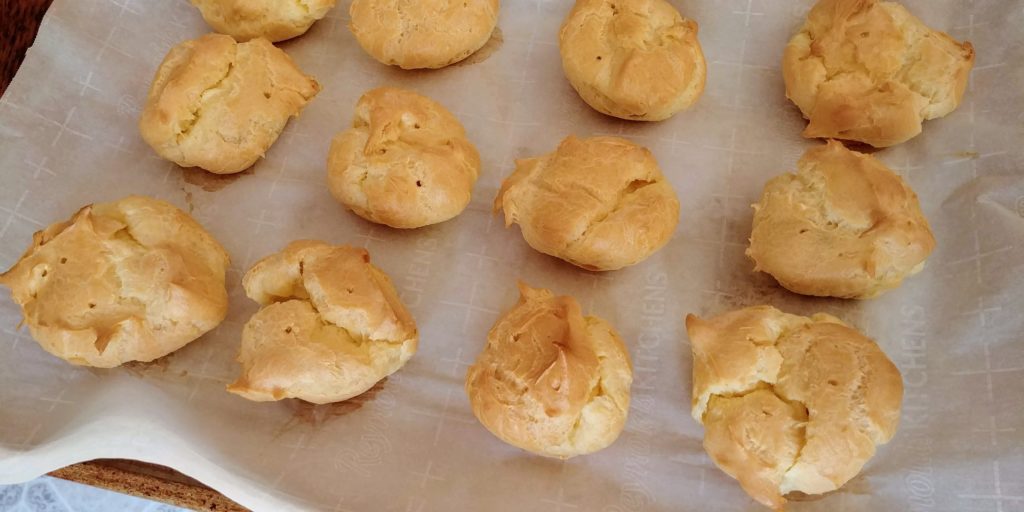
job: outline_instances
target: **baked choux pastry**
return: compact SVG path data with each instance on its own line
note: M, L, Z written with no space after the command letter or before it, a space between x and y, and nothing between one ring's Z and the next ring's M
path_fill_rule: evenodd
M110 368L132 361L151 361L171 353L216 327L226 316L228 301L224 279L229 257L219 243L186 213L164 201L142 196L130 196L119 200L85 206L66 221L56 223L34 234L32 244L15 265L0 276L0 284L10 288L13 301L19 305L32 337L48 352L75 365Z
M585 102L599 112L626 120L660 121L690 107L700 96L704 88L706 76L706 63L697 37L698 27L696 22L685 18L666 0L578 0L562 25L559 38L563 68L569 82Z
M820 0L811 10L803 27L790 41L785 50L782 65L787 97L797 105L809 123L804 132L806 138L834 138L859 141L877 147L887 147L906 141L920 133L923 121L942 117L953 111L961 101L974 60L974 50L969 42L960 43L944 33L929 28L899 3L875 0Z
M382 87L367 92L358 101L352 127L338 134L332 143L328 159L328 185L333 196L340 202L367 220L397 228L416 228L445 221L461 213L469 203L472 189L480 172L480 158L459 121L439 103L412 91L390 87Z
M531 288L520 282L521 297L517 305L500 319L489 332L486 347L467 372L465 387L474 414L489 431L505 442L536 454L563 459L594 452L610 445L621 434L629 408L632 368L628 352L615 330L605 320L592 316L584 317L577 301L569 296L555 296L548 290Z
M350 29L358 42L369 55L382 63L406 69L440 68L465 59L487 43L497 23L499 0L421 0L414 2L399 0L353 0L350 7Z
M798 162L798 171L777 176L766 184L761 200L753 206L755 210L750 245L746 253L755 263L755 269L770 274L784 287L794 292L807 295L865 299L874 297L899 285L904 278L920 271L935 245L935 240L921 211L916 195L901 178L872 156L847 149L839 142L831 142L808 150Z
M693 417L705 427L704 446L710 457L721 470L736 479L751 497L770 508L782 509L788 493L822 494L837 489L859 473L879 445L890 441L898 426L904 386L898 369L873 341L831 315L819 314L809 317L786 314L768 305L735 310L704 321L690 314L685 321L693 352Z
M516 161L516 170L503 183L494 204L495 211L504 211L506 225L519 224L526 242L536 250L592 271L614 270L643 261L669 241L678 222L679 204L671 185L666 181L649 150L618 137L596 137L584 139L568 136L551 154Z
M160 156L184 167L195 166L217 174L228 174L242 171L253 165L273 144L291 117L297 116L302 109L319 91L320 86L313 78L303 74L285 53L261 37L241 44L228 35L208 34L197 39L186 41L172 48L156 72L139 123L141 136Z
M261 37L273 42L282 41L302 35L317 21L321 19L334 7L336 0L301 0L293 1L271 0L190 0L193 5L199 9L207 24L217 32L229 35L242 42Z
M303 240L290 243L283 251L259 260L243 277L243 286L248 297L262 305L244 326L238 360L242 368L241 375L227 390L253 401L271 401L292 397L318 404L342 401L363 393L379 381L401 368L415 354L418 338L415 322L400 300L388 276L371 264L367 250L345 246L332 246L323 242Z

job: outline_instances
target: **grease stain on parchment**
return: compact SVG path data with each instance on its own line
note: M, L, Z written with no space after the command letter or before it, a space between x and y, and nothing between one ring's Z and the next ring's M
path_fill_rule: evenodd
M172 372L171 368L172 358L175 354L171 353L155 360L147 362L135 361L131 361L123 364L116 368L110 369L105 369L93 368L94 374L99 375L104 372L115 371L123 371L136 378L144 378L149 377L173 381L187 378L189 374L186 369L175 368Z
M132 361L122 364L120 368L135 377L141 378L152 372L166 373L169 368L170 360L172 353L168 355L149 362L136 361Z
M484 61L491 57L503 44L504 41L503 34L499 27L495 27L489 40L478 50L466 58L453 64L455 66L462 66L476 64Z
M243 176L254 174L253 168L251 167L241 172L232 174L219 174L211 173L197 167L181 168L182 180L186 183L198 187L207 192L214 192L222 189L237 180Z
M953 156L957 158L976 159L980 156L979 152L975 151L960 151L953 153Z
M821 500L832 496L841 494L858 495L869 495L873 494L872 488L864 475L857 475L837 489L823 494L808 494L798 491L791 492L785 495L785 499L795 502L812 502Z
M315 404L296 399L289 399L282 401L291 413L290 419L275 432L274 439L295 427L302 425L308 426L314 429L320 427L334 419L351 413L361 409L364 404L374 399L383 388L388 379L384 378L364 393L345 401L326 404Z

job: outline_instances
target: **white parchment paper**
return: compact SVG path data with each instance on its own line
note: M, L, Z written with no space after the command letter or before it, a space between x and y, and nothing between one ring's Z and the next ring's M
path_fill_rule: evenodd
M324 89L250 172L217 180L158 159L137 134L137 118L153 72L170 46L208 31L198 13L184 0L56 0L21 71L0 102L0 269L13 265L35 231L87 204L137 193L160 197L190 211L231 252L231 312L221 327L157 363L106 370L76 368L43 352L18 325L21 314L4 293L0 303L0 484L23 481L73 462L102 457L132 458L170 465L256 510L421 511L447 510L710 511L760 510L733 481L714 467L701 448L702 429L689 416L691 358L681 318L687 313L710 314L766 302L793 313L832 312L877 340L902 370L907 387L901 429L854 480L829 497L793 504L792 510L933 510L1024 511L1024 4L1019 0L908 0L909 8L931 25L974 43L979 57L961 108L944 119L927 122L920 137L876 154L912 184L939 240L925 271L878 299L860 302L798 297L756 273L743 255L754 203L765 181L794 167L802 151L816 143L799 137L804 123L784 94L779 65L784 45L810 7L809 0L672 0L682 13L698 21L708 65L707 89L694 109L657 124L628 123L597 114L580 101L562 76L556 34L570 1L504 0L499 23L501 35L487 58L437 71L406 72L378 64L362 52L347 29L346 0L302 38L281 45ZM391 275L421 328L421 350L404 369L364 396L343 404L316 408L293 401L255 404L223 391L237 371L233 361L243 323L257 308L241 291L239 278L252 262L300 237L367 246L375 263ZM612 321L627 342L636 368L627 430L610 449L564 462L534 457L500 442L474 420L462 388L464 373L500 312L514 304L516 279L578 297L586 310ZM674 240L649 260L624 271L590 274L533 251L489 210L498 186L517 158L549 152L566 135L620 134L652 149L682 201L682 219ZM360 92L385 83L411 88L441 101L463 121L485 164L470 207L452 222L413 231L396 231L363 222L333 201L325 187L325 160L331 136L348 124Z

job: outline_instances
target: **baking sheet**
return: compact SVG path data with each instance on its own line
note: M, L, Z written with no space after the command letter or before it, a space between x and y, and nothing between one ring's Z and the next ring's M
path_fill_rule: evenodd
M348 1L343 1L304 37L281 45L324 89L253 169L235 177L216 178L159 160L142 141L135 127L151 76L169 47L208 30L195 10L184 0L55 0L21 70L0 102L0 268L12 265L35 231L84 205L136 193L161 197L189 211L225 245L232 257L230 316L218 329L163 360L111 370L76 368L44 353L19 326L20 313L4 293L0 309L0 484L23 481L69 463L99 457L133 458L172 466L256 510L324 509L341 511L526 510L584 511L760 510L733 481L715 468L701 449L702 430L689 416L691 361L681 318L688 312L708 314L766 302L795 313L830 312L859 327L878 341L903 372L907 388L901 429L856 478L830 497L795 503L792 510L1024 510L1024 89L1024 4L1018 0L913 0L905 3L926 22L974 43L979 57L961 108L943 120L927 122L922 136L876 155L910 181L940 242L926 269L895 291L865 302L804 298L783 291L764 275L754 274L743 254L754 203L766 179L793 168L799 155L814 143L798 136L805 122L785 99L779 66L783 47L812 2L673 0L682 13L698 21L709 70L706 92L694 109L658 124L631 123L600 116L580 101L562 76L556 34L570 1L506 0L487 56L440 71L405 72L378 64L363 53L346 28ZM329 406L249 402L222 390L237 374L233 360L244 321L258 308L241 292L240 275L252 262L299 237L362 245L393 279L420 326L421 349L405 368L356 400ZM490 324L516 301L515 279L578 297L586 310L612 321L626 340L635 365L632 407L625 432L609 449L565 462L531 456L498 441L474 420L461 386L466 366L482 347ZM670 244L641 265L613 273L591 274L535 252L490 212L491 201L515 158L548 152L567 135L618 134L650 147L682 200L682 221ZM329 139L349 123L360 92L384 84L413 88L444 103L462 120L484 161L471 207L451 222L413 231L397 231L363 222L332 200L324 183Z

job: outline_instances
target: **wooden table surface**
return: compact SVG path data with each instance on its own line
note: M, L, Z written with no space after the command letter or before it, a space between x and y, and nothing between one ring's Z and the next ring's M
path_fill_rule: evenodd
M43 15L53 0L5 0L0 6L0 56L0 96L5 92L20 64L24 57L26 51L34 39Z
M193 479L166 467L135 461L116 459L102 459L72 465L50 473L52 476L114 491L159 501L194 510L235 512L247 510L214 490ZM0 5L0 80L0 97L5 92L35 37L40 23L52 0L4 0Z
M51 476L109 490L157 501L195 510L225 512L243 512L248 510L225 497L216 491L191 478L166 467L137 461L118 459L100 459L72 465L48 474Z

